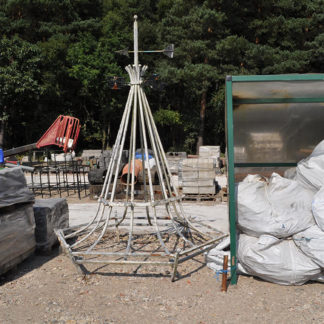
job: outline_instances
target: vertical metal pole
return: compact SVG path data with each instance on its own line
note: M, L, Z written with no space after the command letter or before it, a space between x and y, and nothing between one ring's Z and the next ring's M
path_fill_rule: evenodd
M138 32L137 15L134 15L134 63L136 71L137 73L138 71L138 64L139 66L138 59Z
M227 168L228 181L229 195L228 205L229 209L230 233L230 241L231 263L231 283L232 285L237 283L237 274L236 267L237 263L236 246L236 228L235 187L234 160L234 140L233 117L233 111L232 88L232 77L227 75L226 80L226 126Z

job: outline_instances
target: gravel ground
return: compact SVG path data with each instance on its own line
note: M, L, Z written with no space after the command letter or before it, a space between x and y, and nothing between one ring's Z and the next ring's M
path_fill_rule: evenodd
M93 274L83 278L76 275L75 268L67 257L58 253L57 247L51 256L32 256L11 272L0 278L0 323L136 323L294 323L324 323L324 284L312 283L296 287L281 286L246 277L241 276L237 286L230 286L227 293L220 292L220 282L214 276L213 272L204 266L203 259L188 262L179 266L180 278L172 284L168 268L140 269L135 276L131 269L111 268L110 271L117 271L118 275L109 273L107 269L99 269L100 274Z

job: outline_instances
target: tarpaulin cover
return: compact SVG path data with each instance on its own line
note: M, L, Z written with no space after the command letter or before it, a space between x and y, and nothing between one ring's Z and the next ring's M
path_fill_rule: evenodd
M33 209L33 203L29 203L27 204L21 204L4 208L0 208L0 274L5 272L19 263L34 252L35 246L35 234L34 236L35 225Z
M317 279L321 273L321 269L318 264L298 249L293 240L281 240L275 237L268 235L263 235L258 238L253 237L243 234L241 234L239 238L238 249L238 259L246 271L251 274L259 277L265 280L279 284L286 285L300 285L310 280Z
M279 174L273 173L269 180L256 175L248 175L243 181L238 184L237 193L237 211L239 228L245 233L254 236L258 237L263 234L267 234L282 238L287 237L304 230L315 224L311 209L311 205L314 193L300 185L297 181L292 180L281 177Z
M34 202L34 196L32 192L28 189L23 171L19 166L14 168L5 168L0 171L0 208L9 206L20 203Z

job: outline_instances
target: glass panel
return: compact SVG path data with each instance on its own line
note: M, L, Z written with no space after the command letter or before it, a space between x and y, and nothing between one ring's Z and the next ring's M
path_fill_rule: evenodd
M233 100L242 99L246 99L275 98L301 98L324 97L324 81L279 81L265 82L233 82Z
M324 117L324 103L305 104L297 103L292 104L246 104L234 106L233 118L234 120L234 159L236 163L274 163L297 162L311 153L313 149L320 141L324 139L324 129L323 125Z

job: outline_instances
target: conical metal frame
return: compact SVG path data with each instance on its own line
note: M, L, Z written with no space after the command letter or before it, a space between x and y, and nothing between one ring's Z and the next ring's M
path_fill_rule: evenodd
M56 230L57 235L62 246L77 266L88 263L145 265L167 265L173 267L172 280L174 280L177 270L177 265L215 246L216 242L226 237L209 226L208 235L200 230L203 224L195 225L186 217L182 205L181 198L173 182L167 159L159 136L147 98L142 87L142 78L148 67L138 65L137 20L135 15L134 28L134 66L128 65L126 69L130 78L130 90L112 154L98 203L97 211L89 223L75 228ZM124 190L125 194L124 199L117 199L117 187L121 186L119 182L123 150L128 145L129 153L127 179ZM139 142L141 148L140 152L142 167L141 175L143 182L143 200L136 199L136 180L135 173L136 147ZM150 163L149 154L152 150L156 166L157 184L150 171ZM148 231L144 232L138 229L145 219Z

